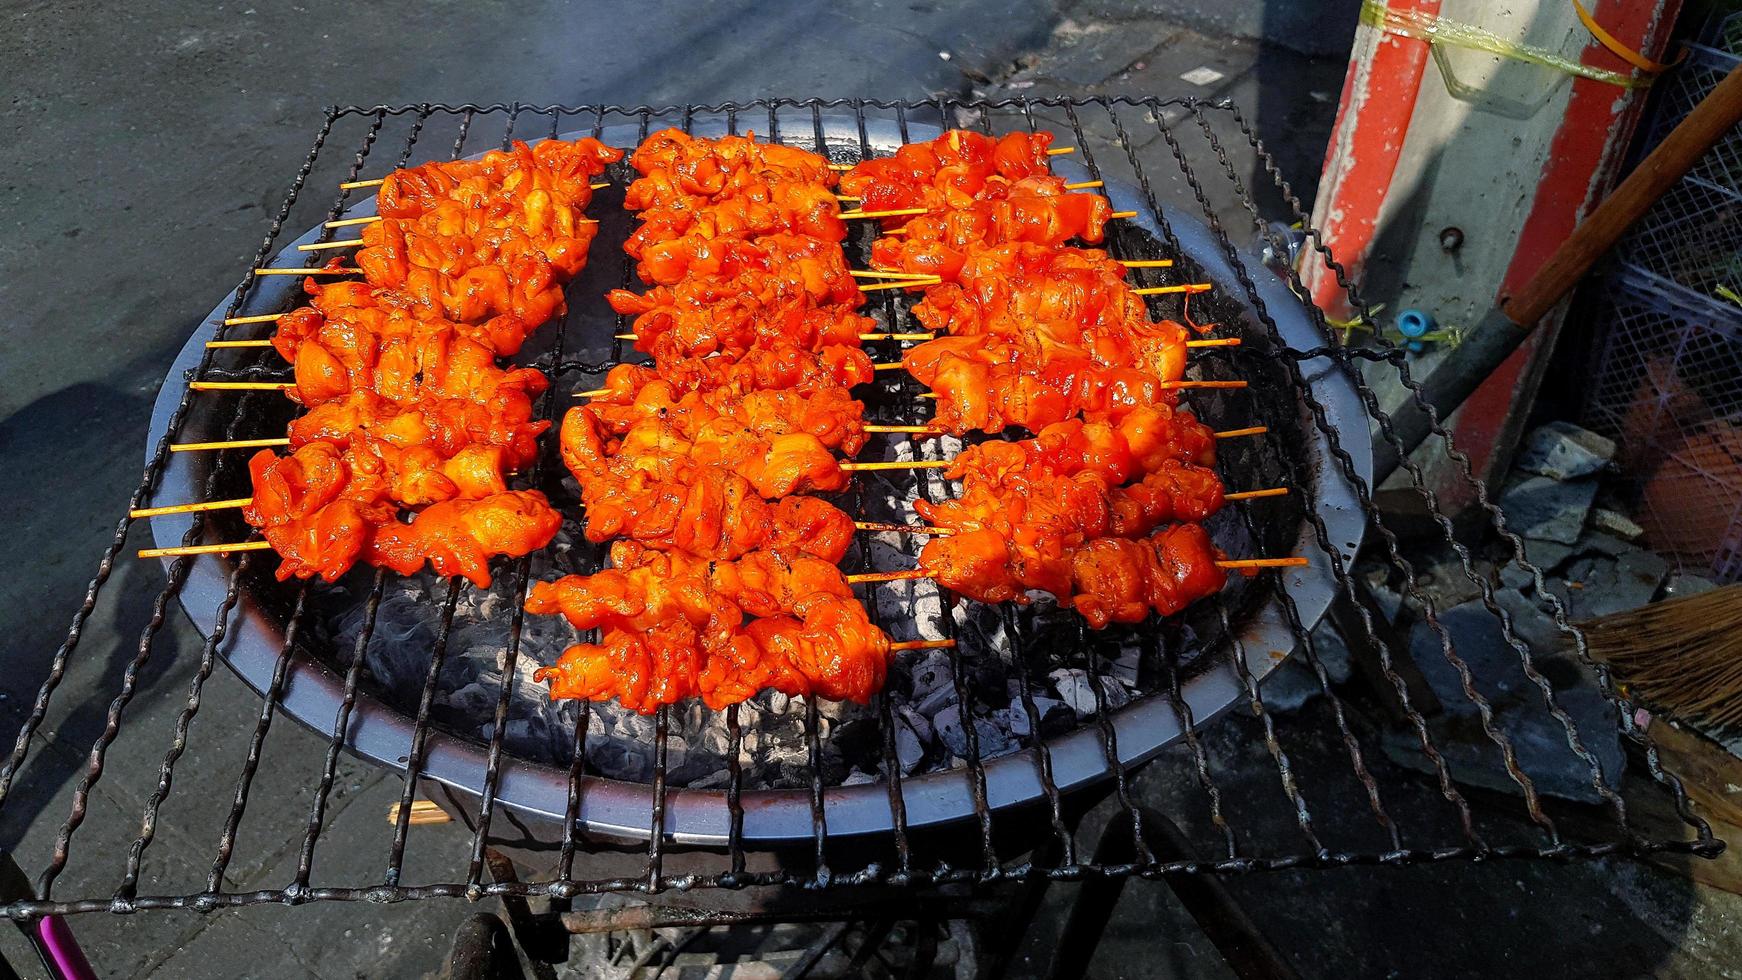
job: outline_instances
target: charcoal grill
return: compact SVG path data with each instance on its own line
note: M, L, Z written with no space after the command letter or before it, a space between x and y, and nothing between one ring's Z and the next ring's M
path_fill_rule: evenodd
M530 645L518 601L502 614L503 646L484 738L437 723L437 693L465 583L445 583L429 608L434 635L418 690L379 691L366 655L393 575L361 573L361 630L349 647L316 642L310 587L276 584L249 555L173 559L136 656L115 683L109 715L35 894L3 905L14 920L88 911L464 896L516 896L748 886L913 885L1039 877L1134 876L1510 857L1587 857L1672 851L1712 855L1723 846L1690 810L1677 780L1659 765L1629 706L1598 671L1624 734L1646 750L1647 768L1691 833L1649 835L1637 827L1507 617L1414 467L1406 472L1499 625L1613 819L1569 837L1546 813L1507 736L1488 722L1488 698L1459 655L1395 533L1371 504L1368 427L1397 442L1360 368L1395 371L1412 386L1402 351L1341 345L1290 271L1274 272L1256 260L1265 226L1228 148L1247 146L1298 221L1307 217L1240 110L1225 103L1125 98L964 101L773 100L691 107L460 105L331 108L253 264L303 266L295 245L334 237L323 221L370 213L346 191L322 207L306 192L416 161L477 151L469 142L594 134L623 147L666 125L704 134L751 131L850 161L936 134L940 125L1050 128L1078 149L1059 170L1104 182L1117 207L1140 212L1108 241L1120 257L1177 259L1157 282L1211 282L1208 295L1154 300L1156 314L1216 323L1245 342L1195 360L1193 372L1254 382L1245 394L1192 402L1217 428L1267 424L1266 436L1225 452L1225 478L1288 483L1293 495L1231 509L1217 537L1261 555L1305 554L1311 566L1238 582L1182 619L1098 636L1032 610L998 612L1004 645L981 650L964 633L951 683L966 716L980 693L967 668L1005 678L1030 733L1010 755L983 757L977 727L965 725L963 751L904 777L891 720L905 693L895 684L867 715L878 779L852 782L824 769L823 709L811 701L793 710L810 763L798 785L750 786L741 760L746 728L737 709L726 712L728 782L721 789L675 786L667 753L682 726L670 708L655 715L653 771L641 782L604 778L588 762L590 708L580 706L568 757L559 766L519 757L509 746L520 667L560 652ZM1535 836L1497 841L1479 827L1372 616L1358 615L1458 832L1448 839L1411 831L1387 806L1309 635L1330 603L1356 594L1351 570L1366 527L1378 533L1380 554L1439 640L1518 792ZM286 409L277 395L188 393L186 381L282 376L282 363L203 346L208 339L257 336L222 320L289 309L298 279L247 273L231 298L197 327L175 364L154 411L145 474L129 505L224 498L246 493L245 452L170 453L170 442L280 435ZM167 611L179 602L206 638L201 665L119 885L80 882L81 898L56 894L58 881ZM140 895L140 867L211 669L221 658L264 697L209 880ZM432 884L402 882L410 807L402 804L383 875L317 884L311 871L341 753L349 750L405 772L403 804L428 780L465 799L474 833L470 865ZM1218 833L1214 857L1158 857L1135 819L1131 860L1079 860L1060 815L1072 790L1109 779L1125 812L1137 814L1126 784L1130 769L1176 741L1184 744ZM295 880L280 888L231 892L223 883L264 744L279 713L330 737ZM1281 721L1264 707L1262 680L1293 653L1317 673L1371 825L1346 828L1315 823L1310 793L1289 761ZM598 316L600 289L629 282L629 265L615 247L628 223L607 191L594 209L605 225L589 271L571 287L571 314L526 356L554 379L543 406L551 416L625 355L620 322ZM1258 718L1280 786L1275 803L1302 835L1297 852L1244 851L1198 733L1218 714L1236 706ZM1100 677L1109 652L1137 649L1137 695L1123 706L1096 680L1093 707L1070 733L1044 732L1031 676L1057 663ZM0 776L0 806L6 799L113 565L143 534L124 518ZM486 880L486 845L495 822L552 825L560 853L553 874L537 881ZM1004 859L993 834L1023 803L1042 814L1057 860ZM149 531L159 545L239 540L247 530L230 514L152 518ZM963 822L979 837L979 855L931 864L917 861L911 841L929 826ZM497 570L510 596L543 572L596 568L600 550L578 545L553 558L533 556ZM645 868L633 875L589 875L598 841L643 840ZM880 421L917 421L912 380L887 380L866 400ZM747 871L747 851L794 841L813 845L809 866ZM871 839L890 856L831 868L832 840ZM1184 181L1201 213L1191 216L1158 203L1160 180ZM703 871L667 872L666 848L701 847ZM960 630L966 605L939 596L935 629ZM550 451L530 480L567 502ZM910 323L903 302L884 292L879 315L897 329ZM1236 243L1223 218L1250 221L1260 234L1247 249ZM907 544L860 548L857 561L882 566ZM1583 639L1557 607L1556 626L1583 654ZM892 606L882 601L872 611L893 631ZM327 148L344 140L356 149L337 162ZM314 228L286 245L280 233L307 223ZM1494 528L1508 538L1501 513L1488 505ZM398 146L393 160L378 165L379 147ZM847 244L867 248L869 228ZM942 492L921 479L914 494ZM1309 225L1308 241L1330 260Z

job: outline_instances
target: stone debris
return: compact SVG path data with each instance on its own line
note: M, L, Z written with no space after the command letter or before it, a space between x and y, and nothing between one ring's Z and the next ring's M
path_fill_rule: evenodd
M1562 481L1598 474L1608 467L1616 453L1616 445L1612 440L1568 422L1552 421L1532 431L1521 446L1515 462L1516 469Z
M1612 534L1628 541L1636 541L1645 534L1643 527L1621 512L1605 507L1597 507L1591 512L1590 523L1593 528Z
M1507 517L1507 525L1523 537L1575 544L1582 532L1598 488L1595 481L1563 482L1546 476L1530 476L1512 483L1503 492L1500 505Z

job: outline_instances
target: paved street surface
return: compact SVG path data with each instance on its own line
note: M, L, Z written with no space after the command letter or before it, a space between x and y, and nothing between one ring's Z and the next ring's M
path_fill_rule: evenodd
M1232 97L1243 105L1308 202L1339 92L1355 4L1270 3L1232 14L1216 3L1006 2L706 3L191 4L146 0L130 4L24 2L5 12L0 47L9 99L0 109L0 453L10 488L0 501L0 556L12 577L0 596L0 731L19 725L138 474L149 404L175 351L248 263L326 104L442 101L660 104L787 95L898 97L1131 93ZM1626 971L1718 976L1736 912L1644 867L1623 866L1511 865L1270 877L1235 884L1308 974L1422 975L1438 963L1511 974L1568 962L1552 945L1507 948L1506 934L1612 936ZM73 924L104 977L402 977L437 969L469 905L452 901L78 917ZM50 862L56 833L161 582L161 567L122 558L107 589L125 596L93 619L0 824L0 841L33 876ZM172 609L126 717L132 737L116 743L61 887L81 895L117 882L199 657L199 638ZM210 870L260 700L221 666L212 677L142 873L140 892L197 888ZM273 728L225 882L229 891L280 887L293 880L326 740L281 719ZM1090 972L1097 976L1226 976L1227 972L1162 888L1132 886ZM389 805L399 797L399 777L350 759L341 763L314 871L386 867ZM467 860L470 835L452 824L414 829L405 881L445 880ZM1187 790L1178 759L1150 768L1138 788L1159 809L1172 810ZM1217 730L1217 752L1253 752L1252 726L1230 721ZM1331 746L1300 746L1301 766L1339 767ZM1193 209L1189 189L1163 180L1157 194ZM0 952L23 964L19 937L0 929ZM1382 770L1380 778L1421 790L1416 776ZM1236 150L1234 166L1251 175L1255 161ZM1279 202L1260 192L1260 204L1280 218ZM1277 827L1278 848L1301 848Z

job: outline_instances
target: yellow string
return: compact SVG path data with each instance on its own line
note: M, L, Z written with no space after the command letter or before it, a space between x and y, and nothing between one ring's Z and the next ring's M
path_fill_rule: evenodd
M1390 33L1423 41L1433 45L1442 44L1473 49L1626 88L1643 87L1650 84L1650 77L1636 77L1575 62L1546 49L1511 41L1483 28L1448 20L1416 11L1396 11L1389 8L1384 0L1363 0L1360 19L1362 24Z

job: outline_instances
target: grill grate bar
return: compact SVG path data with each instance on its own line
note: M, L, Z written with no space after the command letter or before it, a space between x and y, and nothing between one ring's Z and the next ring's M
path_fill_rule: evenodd
M446 658L459 597L464 587L462 580L455 577L446 580L447 590L431 651L431 655L415 718L411 744L406 763L406 773L390 847L388 868L384 876L384 883L390 887L398 886L401 876L409 831L412 803L416 795L418 777L422 770L431 726L430 715L441 670Z
M233 856L236 838L248 801L253 779L258 769L263 747L283 691L310 587L306 582L298 587L294 605L275 664L271 682L264 696L260 713L251 737L230 809L220 836L215 857L207 881L207 891L214 894L222 893L224 875Z

